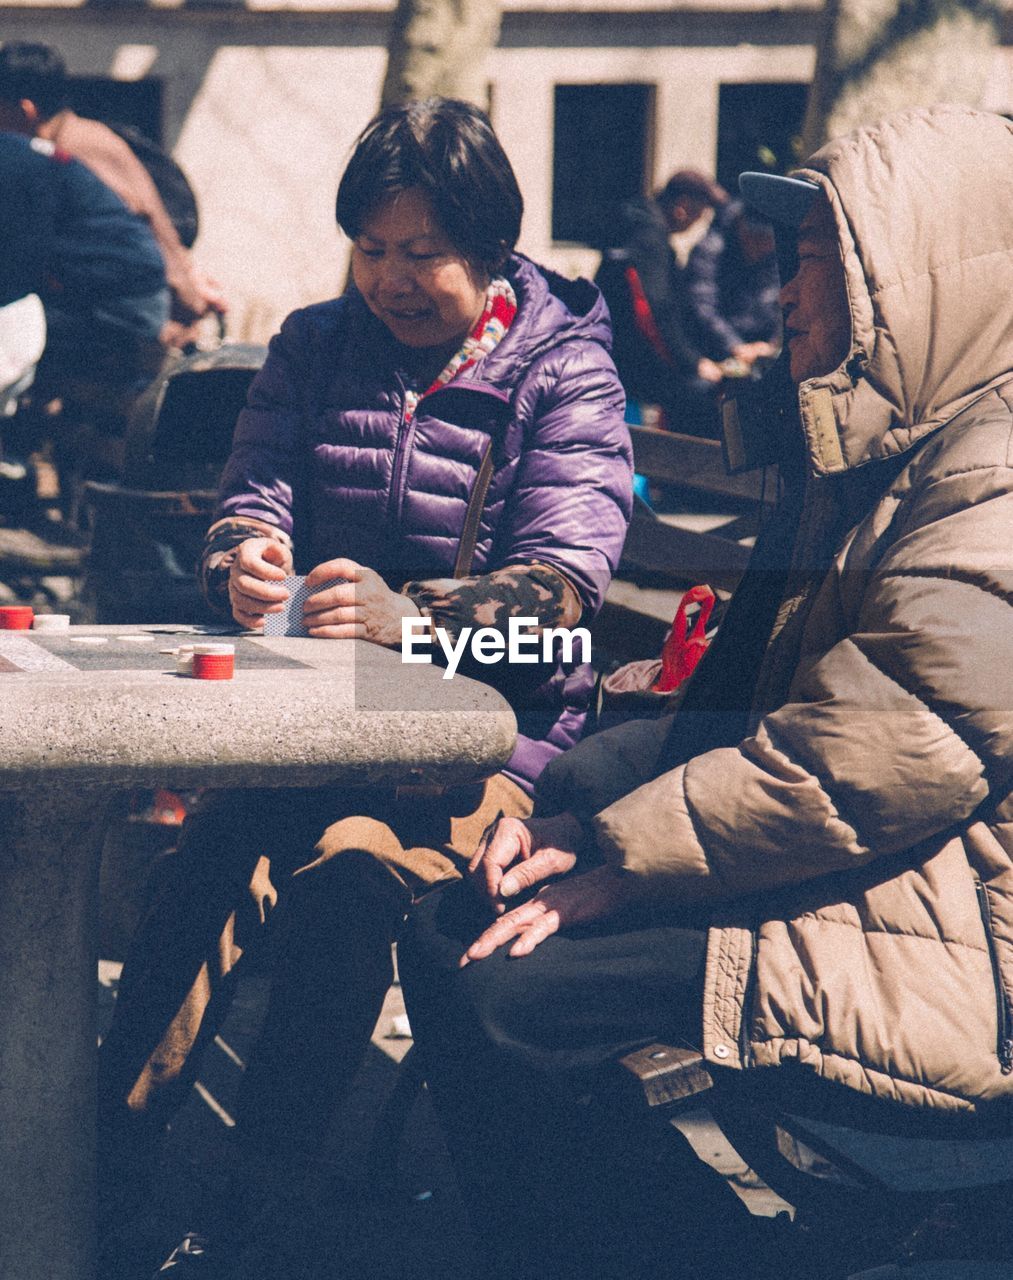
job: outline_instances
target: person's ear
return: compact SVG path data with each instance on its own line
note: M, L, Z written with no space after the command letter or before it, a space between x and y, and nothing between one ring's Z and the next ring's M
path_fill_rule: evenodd
M33 130L41 121L41 116L37 105L29 99L23 98L18 102L18 107L24 119L26 126Z

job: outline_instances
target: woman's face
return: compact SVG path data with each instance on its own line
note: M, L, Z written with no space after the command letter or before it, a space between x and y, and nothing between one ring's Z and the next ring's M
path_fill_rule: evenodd
M420 188L411 188L392 197L367 219L360 235L353 241L352 278L373 314L384 323L398 341L413 348L439 347L463 340L482 314L489 279L459 253L439 224L428 196Z

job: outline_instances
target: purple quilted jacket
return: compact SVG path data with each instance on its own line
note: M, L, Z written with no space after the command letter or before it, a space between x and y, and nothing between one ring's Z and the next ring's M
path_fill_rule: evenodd
M404 425L405 352L355 293L293 313L274 339L237 424L231 455L222 474L220 514L250 516L272 523L292 536L299 573L333 556L347 556L380 572L395 590L408 580L448 577L454 565L470 493L490 434L493 439L494 470L478 534L472 572L485 573L510 564L536 561L558 568L578 590L587 620L598 610L620 556L631 508L631 448L623 418L624 395L609 353L611 336L606 308L594 285L565 279L514 255L506 271L518 297L518 314L501 344L451 384L422 398L410 425ZM587 666L506 668L506 663L481 668L482 678L502 688L517 713L521 737L507 772L528 789L547 761L580 737L593 683Z

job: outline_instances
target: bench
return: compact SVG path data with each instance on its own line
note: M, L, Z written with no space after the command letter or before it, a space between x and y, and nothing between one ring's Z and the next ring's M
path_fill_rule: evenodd
M623 554L622 573L645 574L688 585L703 581L720 590L733 591L745 570L762 509L773 504L776 496L776 478L759 472L731 476L726 469L722 446L716 441L648 427L630 426L636 472L667 488L666 505L676 507L670 518L657 514L642 499L635 506ZM701 510L717 519L713 529L697 527Z
M877 1264L873 1270L852 1272L853 1280L996 1280L1013 1275L1013 1237L1005 1210L1013 1184L1013 1117L967 1122L948 1115L922 1117L899 1109L870 1114L869 1100L821 1081L775 1072L773 1079L710 1067L696 1049L654 1043L618 1059L615 1093L626 1104L668 1123L689 1105L705 1105L725 1136L758 1177L796 1210L796 1243L801 1250L830 1257L835 1248L848 1267Z
M791 1080L780 1090L754 1075L710 1067L696 1049L656 1043L619 1058L599 1100L629 1115L631 1124L648 1121L689 1131L704 1128L702 1106L748 1168L731 1181L754 1213L793 1207L796 1223L785 1231L785 1246L795 1251L784 1270L827 1280L819 1260L841 1261L851 1280L1007 1280L1013 1273L1013 1233L1004 1213L1013 1185L1013 1132L1008 1119L994 1132L961 1138L950 1117L939 1118L923 1136L920 1119L901 1112L892 1132L875 1132L861 1119L866 1099L839 1098L820 1080L798 1090ZM413 1046L402 1061L395 1087L377 1119L368 1158L368 1176L375 1186L396 1188L398 1151L410 1111L424 1084L421 1062ZM714 1149L712 1125L707 1138Z
M657 655L685 588L705 582L726 598L734 589L745 570L762 512L772 506L777 494L777 477L774 471L729 475L720 442L647 426L630 426L636 472L665 489L665 506L672 509L662 514L637 497L620 567L610 587L605 604L592 629L593 643L613 664Z

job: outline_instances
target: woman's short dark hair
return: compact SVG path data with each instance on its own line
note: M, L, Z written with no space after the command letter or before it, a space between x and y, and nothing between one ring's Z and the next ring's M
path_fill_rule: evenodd
M384 108L363 130L339 185L336 206L337 222L351 239L361 234L367 221L389 197L411 188L420 188L430 199L441 227L457 249L467 260L491 273L500 270L513 249L520 232L523 202L513 170L485 114L473 105L456 99L434 98Z

